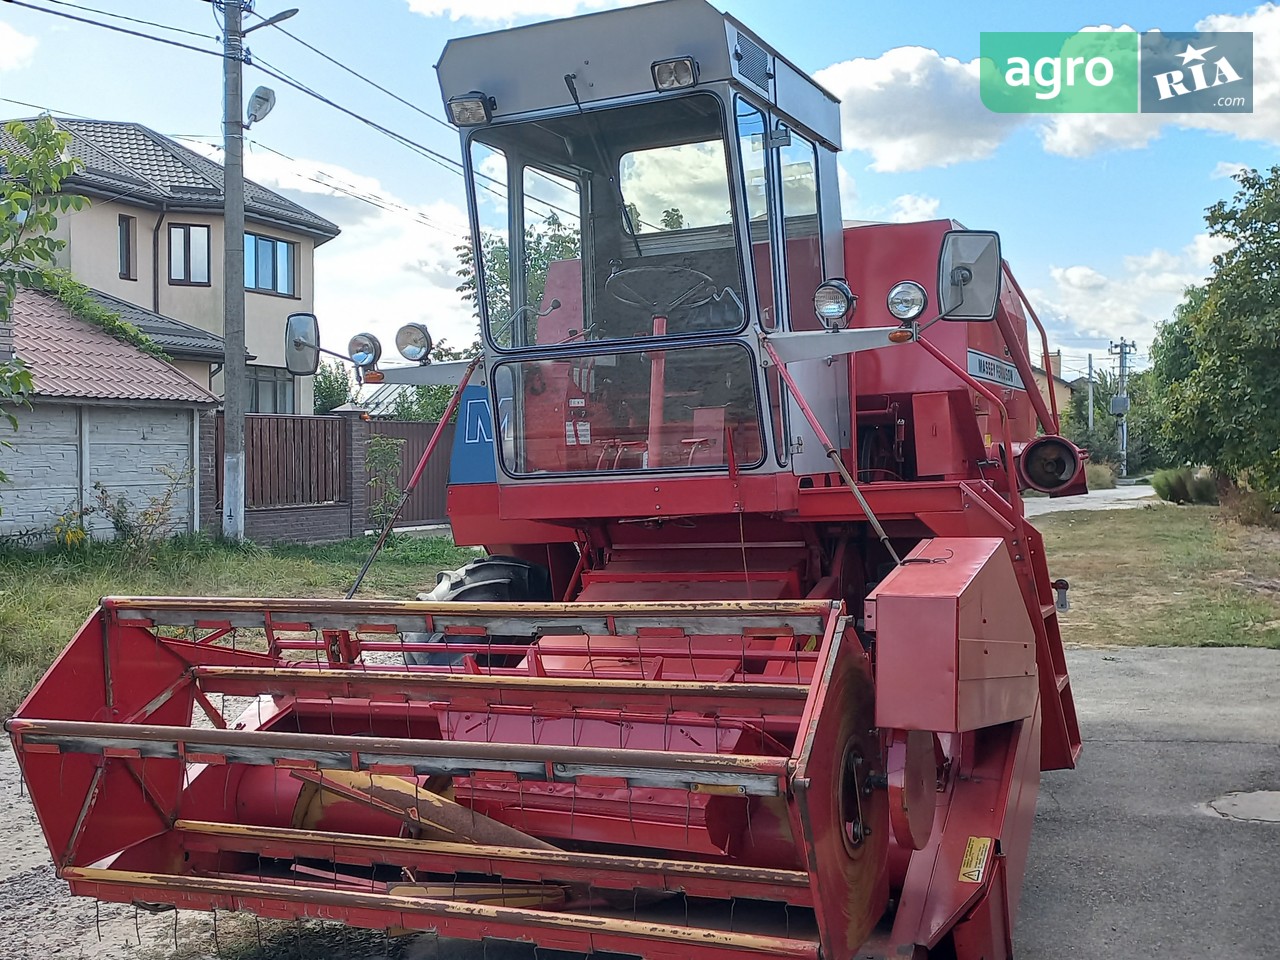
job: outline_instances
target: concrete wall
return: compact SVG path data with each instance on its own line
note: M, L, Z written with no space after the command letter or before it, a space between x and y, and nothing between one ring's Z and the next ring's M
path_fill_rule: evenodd
M245 538L260 544L283 543L322 543L362 536L367 528L368 494L364 464L365 450L370 434L369 424L357 414L344 414L347 437L346 449L351 452L346 464L345 488L348 492L347 503L259 508L247 504L245 519ZM222 525L221 505L217 497L217 472L223 468L216 455L217 425L221 412L204 414L200 418L200 447L199 482L201 513L201 527L214 537L218 535Z
M156 211L119 201L100 201L81 211L61 216L55 236L68 242L58 257L58 265L70 270L81 282L138 305L221 335L223 326L224 297L223 229L221 216L205 213L167 213L159 227L158 247L153 248L153 232L161 215ZM247 217L247 231L298 243L296 291L294 298L246 290L246 344L258 364L283 367L283 334L285 319L292 312L314 312L314 240L302 234L260 224ZM169 225L177 223L209 225L210 229L210 284L204 287L168 283ZM136 217L136 281L119 278L118 219L120 213ZM314 404L311 378L296 381L295 406L298 413L311 413ZM214 392L221 393L221 377L214 378ZM152 286L157 269L159 273L158 291Z
M182 478L171 511L173 533L192 530L197 491L194 482L194 423L192 410L175 407L131 407L53 402L36 399L30 410L18 411L19 429L10 439L13 448L0 448L0 467L10 476L10 483L0 488L0 536L31 535L44 540L58 516L96 504L95 483L101 483L113 497L124 495L136 512L146 508L153 498L161 497L170 486L169 474ZM110 538L114 532L108 519L93 513L84 523L95 537Z

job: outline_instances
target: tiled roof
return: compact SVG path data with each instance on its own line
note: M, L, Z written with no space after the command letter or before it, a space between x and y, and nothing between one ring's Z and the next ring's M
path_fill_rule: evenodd
M218 403L218 398L172 365L151 356L72 315L68 307L48 292L20 289L12 306L11 319L15 354L31 367L36 397L144 402L167 401L201 405Z
M163 203L175 210L219 210L223 204L223 168L219 164L138 123L56 118L57 125L71 134L70 154L84 163L83 169L65 182L67 190L79 190L157 206ZM339 226L268 189L246 179L245 186L246 217L286 225L312 235L321 242L339 235ZM12 148L17 144L0 129L0 145Z
M218 335L183 322L148 310L99 290L91 289L89 294L107 309L119 315L122 320L138 328L174 359L222 362L225 356L223 339Z

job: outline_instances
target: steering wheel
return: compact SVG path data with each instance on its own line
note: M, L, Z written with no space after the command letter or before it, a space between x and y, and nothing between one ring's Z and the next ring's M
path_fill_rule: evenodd
M670 265L666 266L641 266L618 270L612 273L605 282L604 289L616 299L626 304L650 310L654 316L661 316L677 306L698 307L710 302L716 296L715 281L709 275L685 266ZM662 301L644 297L622 279L655 276L685 278L696 281L686 291L664 305ZM702 299L692 302L686 302L689 297L705 287L707 294Z

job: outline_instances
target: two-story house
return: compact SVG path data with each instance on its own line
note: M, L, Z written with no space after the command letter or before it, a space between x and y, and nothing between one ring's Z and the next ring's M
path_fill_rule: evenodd
M92 206L61 218L56 236L68 241L57 262L87 285L150 311L222 335L224 311L223 169L218 163L137 123L58 118L57 124L72 135L69 152L84 166L63 184L66 191L90 197ZM282 329L289 313L313 311L315 248L338 235L338 226L273 191L246 180L245 284L246 346L250 357L248 410L263 413L310 413L314 407L311 378L294 379L284 368ZM214 366L207 385L219 396L224 391L219 366Z

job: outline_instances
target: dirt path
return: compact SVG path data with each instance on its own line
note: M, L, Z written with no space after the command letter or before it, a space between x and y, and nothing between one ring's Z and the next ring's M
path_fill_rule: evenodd
M106 904L96 907L93 901L70 897L65 883L57 879L30 800L22 788L20 771L7 738L0 742L0 836L5 839L0 851L0 960L37 960L48 956L73 960L106 960L138 956L139 937L153 945L172 932L172 918L140 913L135 930L134 907Z

